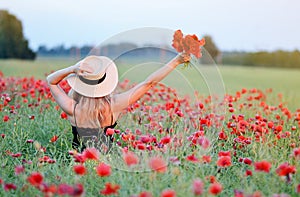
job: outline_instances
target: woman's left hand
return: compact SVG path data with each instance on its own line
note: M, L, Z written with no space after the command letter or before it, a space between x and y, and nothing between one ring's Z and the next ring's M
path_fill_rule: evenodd
M177 60L179 64L186 63L188 63L189 62L191 58L190 54L185 53L181 53L177 55L176 60Z

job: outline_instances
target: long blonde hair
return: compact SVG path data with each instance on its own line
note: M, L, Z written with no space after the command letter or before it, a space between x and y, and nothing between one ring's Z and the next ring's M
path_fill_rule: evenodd
M111 96L109 95L102 97L87 97L80 94L72 89L69 92L69 96L75 100L81 108L82 109L81 113L84 113L84 116L89 119L89 121L96 123L99 126L101 126L101 123L106 122L109 120L111 121L112 116L111 101Z

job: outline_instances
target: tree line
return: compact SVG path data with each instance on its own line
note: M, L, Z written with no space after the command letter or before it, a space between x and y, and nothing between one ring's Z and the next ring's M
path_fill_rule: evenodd
M288 51L276 50L278 51L270 52L265 51L255 52L228 52L223 53L222 58L222 63L226 65L226 64L233 65L260 66L263 67L274 67L295 68L300 68L300 51L296 50L292 51Z

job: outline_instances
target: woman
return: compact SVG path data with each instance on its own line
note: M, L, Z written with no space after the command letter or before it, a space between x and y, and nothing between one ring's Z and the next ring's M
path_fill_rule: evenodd
M74 65L57 71L49 75L47 79L52 95L58 104L67 115L72 126L72 131L74 136L73 141L73 148L78 148L81 143L83 149L87 146L95 146L102 152L107 152L111 146L112 138L106 135L106 130L115 126L121 112L129 106L134 103L147 92L150 88L154 86L165 77L180 64L190 61L190 56L184 53L178 55L165 65L153 73L144 81L125 92L118 94L111 94L118 84L118 74L116 66L113 61L106 57L102 56L88 56L81 61ZM68 95L58 86L58 83L66 77L71 89Z

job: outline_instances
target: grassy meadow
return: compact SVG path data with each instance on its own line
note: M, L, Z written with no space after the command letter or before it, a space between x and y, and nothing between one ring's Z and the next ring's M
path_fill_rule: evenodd
M54 101L45 80L45 74L75 63L76 59L54 59L40 58L35 61L0 60L0 69L4 76L0 80L0 159L1 163L0 180L0 196L71 196L75 197L84 196L165 197L197 196L246 197L295 197L300 195L300 113L296 111L300 106L298 102L300 98L300 70L256 68L237 66L200 66L182 69L181 66L173 72L160 84L154 87L137 102L124 111L125 113L117 122L117 126L106 135L114 135L113 151L108 154L103 153L104 148L87 148L83 152L72 149L72 137L71 127L66 115ZM153 63L135 64L117 62L121 82L128 77L130 84L121 83L117 90L124 91L133 83L141 81L162 65ZM219 103L212 103L208 95L225 96ZM192 99L195 91L199 93L195 100L177 96L189 94ZM215 110L224 105L225 113ZM68 84L62 83L62 88L68 90ZM278 96L279 92L283 94L282 101ZM168 86L177 89L177 93ZM272 88L272 92L264 90Z
M255 88L263 90L272 88L275 96L279 94L283 94L283 101L292 109L300 108L300 70L298 69L251 67L241 66L218 65L208 66L199 65L192 68L183 69L180 67L170 74L163 82L163 83L176 89L183 95L193 95L194 91L197 91L201 94L207 95L216 93L219 94L225 94L223 93L233 94L243 88L250 89ZM39 79L45 79L45 74L49 73L52 71L66 67L77 62L75 58L39 58L34 61L12 60L0 60L0 69L4 74L5 76L29 77L33 76ZM145 79L150 74L157 69L162 66L161 64L149 63L138 64L125 62L116 62L119 72L120 82L126 78L132 82L137 83ZM210 90L215 88L211 86L218 86L214 90ZM212 81L217 81L216 84Z

